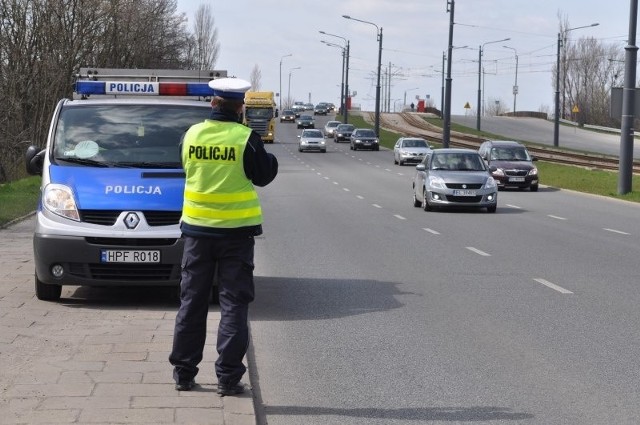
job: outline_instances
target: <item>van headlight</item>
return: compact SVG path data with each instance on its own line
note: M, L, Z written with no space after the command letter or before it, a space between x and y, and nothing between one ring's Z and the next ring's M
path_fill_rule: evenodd
M43 199L43 206L48 210L57 215L76 221L80 221L79 215L74 196L72 191L68 186L57 184L49 184L44 188Z

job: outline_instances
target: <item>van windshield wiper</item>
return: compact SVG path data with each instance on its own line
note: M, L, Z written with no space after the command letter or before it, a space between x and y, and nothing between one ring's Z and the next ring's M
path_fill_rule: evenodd
M93 160L84 158L70 157L56 157L55 160L58 161L62 161L82 165L100 167L105 168L111 166L112 164L107 163Z

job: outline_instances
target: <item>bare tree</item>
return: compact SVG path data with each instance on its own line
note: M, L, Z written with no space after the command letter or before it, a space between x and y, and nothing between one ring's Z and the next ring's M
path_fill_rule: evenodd
M193 53L195 57L195 64L196 68L201 70L214 69L219 53L218 32L214 25L214 19L212 15L210 4L201 4L198 8L195 15L194 32L195 49Z
M255 64L251 72L250 76L250 80L252 87L252 91L260 91L261 87L261 71L258 65L259 64Z
M489 99L485 108L485 114L489 116L498 116L503 114L509 111L508 107L506 102L504 102L500 99L494 98L489 98Z

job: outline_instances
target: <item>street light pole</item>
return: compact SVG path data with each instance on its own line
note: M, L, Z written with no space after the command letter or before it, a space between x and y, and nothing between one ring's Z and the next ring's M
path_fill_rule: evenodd
M374 23L354 18L347 15L342 15L344 18L353 20L372 25L376 28L377 38L379 44L378 53L377 76L376 94L375 107L375 132L378 137L380 134L380 110L381 80L381 59L382 51L383 33L383 29Z
M280 73L279 80L280 78L279 95L280 99L279 100L279 110L282 111L282 67L283 59L286 57L292 56L292 54L289 54L282 56L280 60Z
M479 132L481 128L482 103L481 96L482 90L481 86L482 78L481 80L482 70L482 55L485 44L486 45L510 40L510 38L503 39L494 41L486 42L479 46L479 58L478 63L479 61L478 76L478 87L477 110L477 122L476 128Z
M296 68L291 68L289 72L288 89L288 98L290 101L290 90L291 76L293 71L299 69L301 69L301 67L294 67Z
M554 122L554 147L559 147L559 131L560 109L560 57L561 47L563 43L563 40L567 33L571 31L583 28L598 26L600 23L593 23L593 24L567 29L562 32L558 32L557 47L556 81L555 101Z
M513 109L514 117L516 114L516 99L518 91L518 85L517 81L518 75L518 57L517 50L514 48L505 45L504 48L510 49L514 51L516 63L515 74L515 80L513 88L514 101L513 104Z
M343 122L348 124L348 115L347 104L349 93L348 79L349 71L350 44L349 40L343 37L333 34L327 33L323 31L318 31L322 34L342 39L345 43L345 47L343 49L343 74L344 88L341 94L341 110L343 114Z

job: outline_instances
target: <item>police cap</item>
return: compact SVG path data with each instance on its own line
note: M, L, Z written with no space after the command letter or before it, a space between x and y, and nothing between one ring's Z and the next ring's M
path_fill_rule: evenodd
M222 98L243 100L247 91L251 88L251 83L241 79L235 78L221 78L209 81L208 85L213 89L214 95Z

